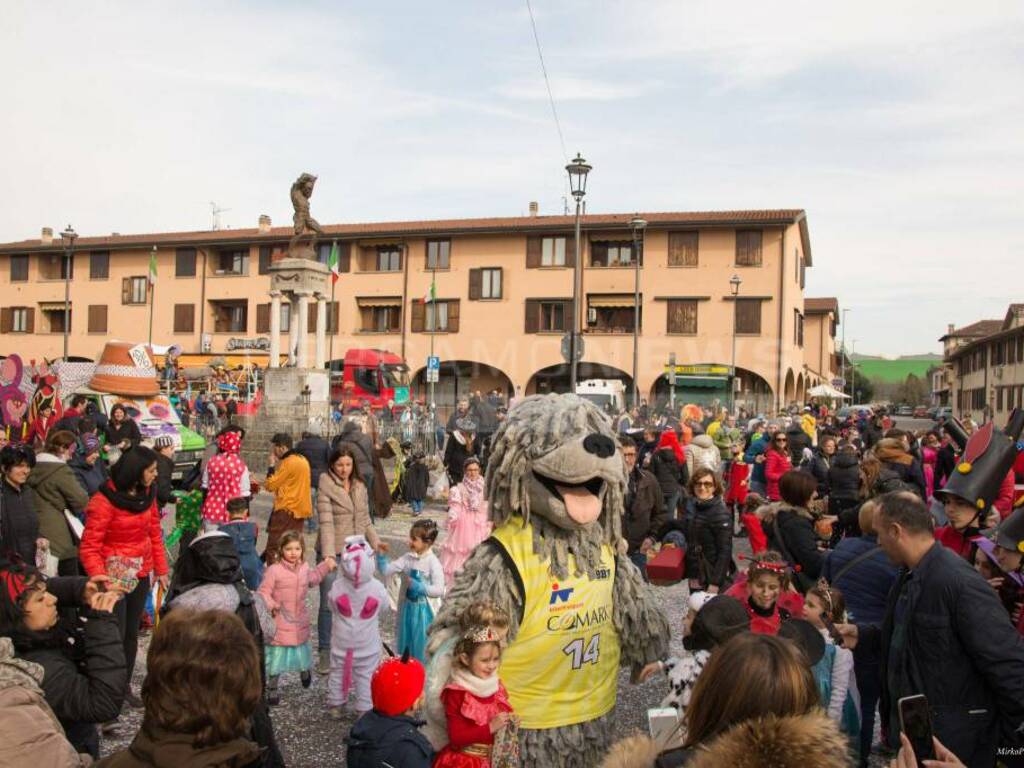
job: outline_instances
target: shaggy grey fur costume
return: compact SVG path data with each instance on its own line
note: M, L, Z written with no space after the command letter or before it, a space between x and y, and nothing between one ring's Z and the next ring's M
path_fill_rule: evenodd
M625 468L610 423L595 405L574 395L529 396L512 408L494 436L486 480L491 519L496 528L518 515L534 525L534 553L549 564L552 578L566 578L570 553L575 557L577 573L594 577L604 543L616 553L613 620L621 648L621 663L637 672L643 665L667 656L670 628L650 588L624 553L621 530L626 484ZM430 653L446 653L442 647L459 632L459 618L468 605L487 596L513 617L508 641L514 645L524 607L516 576L496 544L487 540L473 551L451 588L431 628ZM519 731L524 766L543 768L592 768L601 762L607 750L612 730L609 716L561 728ZM582 525L570 517L557 486L596 486L599 480L600 515L595 521ZM443 708L428 681L427 734L437 747L446 742ZM443 658L430 661L443 667Z

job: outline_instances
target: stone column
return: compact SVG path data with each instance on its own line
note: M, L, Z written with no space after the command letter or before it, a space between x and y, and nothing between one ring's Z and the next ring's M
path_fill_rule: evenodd
M289 321L290 331L288 355L289 366L295 367L297 363L296 350L299 345L299 322L297 318L298 314L298 296L291 292L289 295L290 306Z
M269 367L274 368L279 367L280 353L280 329L281 307L281 291L271 291L270 324L270 334Z
M322 294L316 294L317 308L317 317L315 343L315 367L321 370L325 365L326 334L327 322L327 302L326 297Z
M308 321L308 310L310 294L303 292L298 294L297 318L293 318L293 330L297 331L298 346L296 366L301 369L308 369L308 357L306 325Z

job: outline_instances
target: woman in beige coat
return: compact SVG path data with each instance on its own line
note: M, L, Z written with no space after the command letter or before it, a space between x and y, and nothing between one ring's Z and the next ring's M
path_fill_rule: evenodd
M0 765L19 765L28 764L49 768L79 768L92 763L90 756L77 753L67 739L57 718L46 702L41 687L44 669L36 664L14 656L13 644L10 638L0 638Z
M328 462L328 470L322 474L318 485L317 508L319 527L319 554L321 558L334 557L340 563L341 551L348 536L362 534L373 549L380 553L387 551L387 545L381 542L370 518L367 488L361 478L354 452L349 445L341 444L331 452ZM317 672L324 675L329 672L331 617L327 598L337 573L333 571L320 583L320 605L317 618L318 652Z

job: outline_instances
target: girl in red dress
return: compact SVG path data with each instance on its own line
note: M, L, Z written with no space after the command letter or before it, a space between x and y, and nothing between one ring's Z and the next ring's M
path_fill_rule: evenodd
M503 612L487 604L473 604L461 622L466 629L462 637L453 650L451 676L440 694L447 721L448 743L435 759L434 768L490 768L495 735L507 728L514 717L507 693L497 674L509 621Z
M750 630L755 633L777 634L782 621L789 618L803 618L803 597L791 587L788 566L778 553L770 551L761 556L751 559L745 577L737 581L725 594L742 601L751 619Z

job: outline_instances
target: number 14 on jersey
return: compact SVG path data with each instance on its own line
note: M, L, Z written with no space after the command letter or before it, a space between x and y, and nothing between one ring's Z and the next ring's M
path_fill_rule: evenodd
M584 647L584 638L579 638L570 642L562 649L564 654L571 657L572 663L572 669L577 670L581 669L584 663L598 664L600 649L599 650L600 634L596 634L589 639Z

